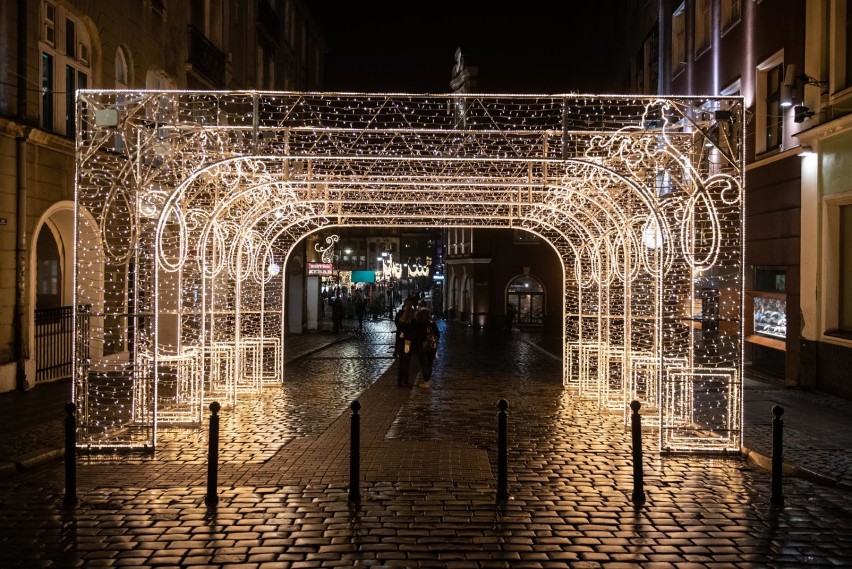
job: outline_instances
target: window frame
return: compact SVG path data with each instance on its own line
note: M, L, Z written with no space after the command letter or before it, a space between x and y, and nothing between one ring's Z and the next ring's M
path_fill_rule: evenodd
M671 59L670 72L672 80L686 69L686 15L685 2L682 2L672 13L670 20L671 22L671 46L670 53Z
M852 191L841 193L823 197L823 227L822 242L823 248L822 287L824 292L821 306L823 327L822 334L823 338L829 338L833 341L844 340L852 342L852 329L841 328L841 298L844 294L841 290L841 283L844 273L842 264L841 219L841 208L852 207ZM852 292L848 299L852 302Z
M77 89L87 88L91 86L92 69L89 57L91 50L91 39L82 19L62 5L48 0L44 0L40 5L41 17L39 44L39 74L41 82L42 94L39 100L39 123L42 128L56 134L74 138L76 131L75 93ZM47 76L46 67L48 63L50 68ZM56 25L60 21L64 25ZM71 54L66 52L73 50Z
M742 18L742 2L739 0L721 0L721 28L723 34L738 24ZM736 10L731 9L736 5Z
M784 65L784 50L782 49L758 65L755 72L755 120L756 124L755 131L755 154L759 155L764 153L778 151L783 149L785 130L785 121L786 115L780 106L780 85L783 81ZM769 75L772 71L778 71L779 79L779 92L772 96L778 99L779 116L778 121L779 128L777 144L770 147L767 143L767 138L769 134L768 108L770 103L767 83Z
M694 26L694 31L693 35L694 41L693 51L696 59L711 48L712 40L713 4L712 0L695 0L694 7L694 16L693 20ZM699 30L702 30L702 35L699 35Z

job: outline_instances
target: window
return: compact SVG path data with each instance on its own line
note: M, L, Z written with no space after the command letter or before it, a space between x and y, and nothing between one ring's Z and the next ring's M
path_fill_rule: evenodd
M116 51L115 62L115 73L116 89L125 89L130 85L127 59L122 48L118 48Z
M784 112L781 106L780 94L784 71L784 54L782 50L758 66L756 75L755 94L755 107L756 127L755 150L757 154L781 148L783 137L783 124Z
M721 17L722 29L726 30L732 27L740 21L740 0L722 0L722 7L721 5L722 12Z
M825 255L823 260L825 293L822 305L825 317L825 335L852 340L852 191L841 194L833 195L825 199L824 217L825 221L824 236Z
M42 5L43 26L40 45L41 53L40 57L42 90L40 115L42 128L71 137L75 135L75 97L77 89L84 89L88 87L88 80L91 73L89 61L90 46L88 36L84 27L80 21L62 7L45 1ZM65 22L58 27L57 22Z
M838 285L839 301L838 329L846 333L852 333L852 204L838 206L839 230L840 235L839 268L839 281Z
M672 27L671 70L672 77L676 76L685 68L686 64L685 58L686 50L685 19L685 4L681 4L675 11L672 16Z
M780 97L780 90L783 74L783 65L778 65L767 70L766 75L766 100L765 111L766 123L765 136L765 150L769 150L779 148L781 144L781 139L783 119Z
M712 0L696 0L695 7L695 30L694 37L695 43L694 47L696 56L704 52L710 47L711 29Z
M844 27L845 60L844 64L845 72L844 76L845 78L844 87L852 87L852 0L846 0L845 4Z
M516 278L510 282L507 288L506 303L506 313L515 315L520 326L526 325L537 326L543 324L545 305L545 293L544 288L539 280L529 275L525 275Z

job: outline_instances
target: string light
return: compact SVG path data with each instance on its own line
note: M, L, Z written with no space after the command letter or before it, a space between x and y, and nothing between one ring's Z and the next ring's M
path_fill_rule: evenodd
M597 401L602 412L625 412L632 398L641 401L645 426L659 430L659 448L676 451L739 450L741 434L743 105L742 98L648 98L607 95L441 95L84 90L78 93L75 398L81 411L79 443L89 448L149 448L156 444L158 428L174 423L200 423L204 406L215 398L231 406L282 380L286 322L285 271L281 270L298 241L328 227L490 227L524 229L550 243L563 263L564 382L583 397ZM402 266L390 257L381 259L381 279L402 278ZM429 264L408 266L408 276L429 275ZM333 256L336 235L316 252Z

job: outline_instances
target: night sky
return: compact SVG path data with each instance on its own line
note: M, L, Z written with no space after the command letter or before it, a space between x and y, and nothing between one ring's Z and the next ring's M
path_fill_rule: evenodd
M551 2L517 2L512 10L500 7L497 2L394 1L305 0L312 15L319 21L327 42L325 85L326 91L437 93L448 93L456 47L461 47L467 67L478 67L478 93L604 93L618 91L626 78L625 58L613 48L620 43L613 17L617 5L630 0L559 0Z

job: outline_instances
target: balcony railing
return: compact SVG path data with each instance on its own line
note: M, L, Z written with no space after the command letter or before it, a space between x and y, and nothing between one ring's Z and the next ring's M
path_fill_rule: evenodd
M214 88L225 88L225 56L204 34L201 30L190 24L188 28L189 34L189 53L188 62L196 72L207 78Z

